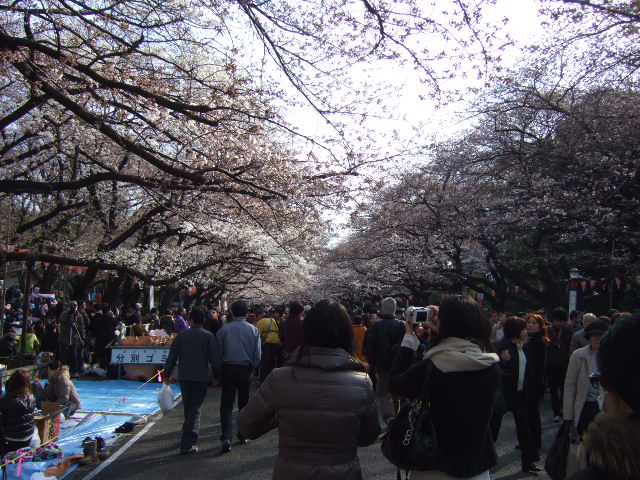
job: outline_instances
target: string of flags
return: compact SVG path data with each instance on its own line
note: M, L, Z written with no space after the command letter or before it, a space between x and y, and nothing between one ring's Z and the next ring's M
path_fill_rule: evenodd
M58 269L61 268L65 269L69 271L74 271L80 274L83 272L87 271L89 267L85 266L67 265L62 265L51 262L39 261L33 261L33 269L39 265L45 268L53 267ZM30 249L25 249L19 248L15 245L9 244L0 244L2 251L6 251L8 253L28 253ZM24 260L19 262L23 267L28 263Z
M566 281L566 289L569 291L580 291L585 292L588 290L595 290L599 289L603 291L614 287L618 289L623 288L623 285L632 283L636 283L640 282L640 275L629 275L627 276L614 276L612 279L603 277L598 279L570 280ZM506 287L506 292L517 294L524 293L524 287L517 285ZM545 289L544 285L541 284L536 287L540 293L543 293ZM491 289L490 295L494 297L496 296L496 291Z
M589 279L573 280L568 280L564 282L568 291L578 291L587 292L588 290L593 292L599 290L606 291L610 288L620 289L625 288L630 288L630 284L635 283L640 283L640 275L629 275L625 276L615 276L612 278ZM506 294L528 294L528 291L525 287L518 285L506 287ZM545 291L545 285L541 284L536 287L541 294ZM441 294L444 300L455 294L447 293ZM492 297L496 297L497 293L494 289L488 292Z

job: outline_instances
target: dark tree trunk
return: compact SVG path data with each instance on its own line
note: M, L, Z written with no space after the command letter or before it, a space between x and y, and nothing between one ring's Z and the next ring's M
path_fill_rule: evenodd
M119 274L114 278L109 275L109 279L104 297L104 301L109 304L113 306L118 305L121 301L119 293L121 286L123 282L123 274Z
M96 268L92 267L87 270L83 276L78 276L75 281L73 291L72 298L79 299L86 299L89 287L94 281L97 275L99 270Z

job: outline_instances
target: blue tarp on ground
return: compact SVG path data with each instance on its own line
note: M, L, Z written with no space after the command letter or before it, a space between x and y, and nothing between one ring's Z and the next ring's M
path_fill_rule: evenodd
M82 403L82 409L72 417L61 424L60 437L57 442L62 448L65 458L75 454L82 454L82 441L87 437L93 437L102 436L109 445L116 434L115 429L132 418L121 413L128 413L134 415L148 415L158 412L157 390L161 388L161 383L149 383L144 385L139 382L124 380L108 380L91 381L73 380ZM17 465L7 465L7 479L14 479L29 480L33 473L43 471L49 466L57 464L60 460L53 460L44 462L23 462L21 476L17 477ZM175 386L171 386L175 396L179 394L179 389ZM76 469L75 465L68 470L67 474ZM96 412L109 412L114 414L104 414Z
M103 411L138 414L152 414L160 411L157 399L157 390L161 388L162 383L152 382L143 385L139 382L127 380L115 380L89 381L75 380L75 385L82 403L82 411L90 411L94 412ZM176 386L172 386L175 395L180 393ZM125 397L126 401L122 402Z

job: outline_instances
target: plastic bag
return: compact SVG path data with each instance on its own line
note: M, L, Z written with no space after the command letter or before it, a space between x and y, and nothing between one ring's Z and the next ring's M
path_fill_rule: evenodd
M158 402L161 409L163 413L169 412L173 407L173 393L171 387L168 385L163 383L162 388L158 392Z

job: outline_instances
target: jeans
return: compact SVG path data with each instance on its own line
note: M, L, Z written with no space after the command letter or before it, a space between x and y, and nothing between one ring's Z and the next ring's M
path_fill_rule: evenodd
M199 435L201 408L207 393L208 382L186 381L180 381L180 387L184 411L184 421L182 429L180 448L185 451L196 445Z
M242 409L248 402L250 385L250 376L252 372L252 367L242 365L222 364L221 385L222 388L220 410L222 433L221 441L227 440L231 442L233 430L233 407L237 391L238 403L238 410ZM239 433L238 438L242 438Z

